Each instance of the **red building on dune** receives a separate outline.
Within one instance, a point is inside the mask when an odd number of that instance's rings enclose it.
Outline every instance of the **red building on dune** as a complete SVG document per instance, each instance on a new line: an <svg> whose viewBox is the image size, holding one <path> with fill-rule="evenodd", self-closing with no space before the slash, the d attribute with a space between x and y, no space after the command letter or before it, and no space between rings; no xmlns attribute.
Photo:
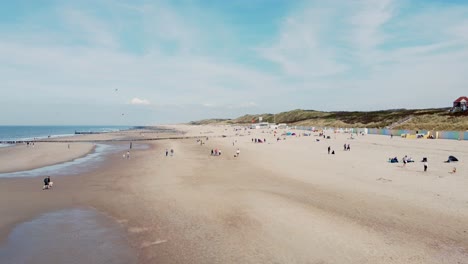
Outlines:
<svg viewBox="0 0 468 264"><path fill-rule="evenodd" d="M453 106L452 111L456 112L457 111L467 111L468 107L468 97L464 96L461 96L453 102Z"/></svg>

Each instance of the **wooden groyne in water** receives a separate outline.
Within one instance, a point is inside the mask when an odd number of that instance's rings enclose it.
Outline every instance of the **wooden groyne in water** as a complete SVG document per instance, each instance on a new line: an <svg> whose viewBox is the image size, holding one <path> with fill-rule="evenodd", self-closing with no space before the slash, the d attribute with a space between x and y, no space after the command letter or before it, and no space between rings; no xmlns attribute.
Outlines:
<svg viewBox="0 0 468 264"><path fill-rule="evenodd" d="M75 131L75 135L91 135L98 134L107 133L105 132L86 131Z"/></svg>

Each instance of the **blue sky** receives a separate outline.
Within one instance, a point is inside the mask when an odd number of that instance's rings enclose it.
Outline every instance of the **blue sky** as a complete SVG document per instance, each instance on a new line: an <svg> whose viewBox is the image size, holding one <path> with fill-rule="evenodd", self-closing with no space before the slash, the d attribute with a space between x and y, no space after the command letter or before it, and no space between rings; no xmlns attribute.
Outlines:
<svg viewBox="0 0 468 264"><path fill-rule="evenodd" d="M338 110L374 110L396 108L448 107L457 96L468 95L468 1L408 1L400 0L318 1L246 0L231 1L205 0L144 1L105 0L61 1L5 1L0 9L0 112L0 125L17 124L90 124L143 125L180 122L217 117L232 118L248 113L272 113L301 108L329 111Z"/></svg>

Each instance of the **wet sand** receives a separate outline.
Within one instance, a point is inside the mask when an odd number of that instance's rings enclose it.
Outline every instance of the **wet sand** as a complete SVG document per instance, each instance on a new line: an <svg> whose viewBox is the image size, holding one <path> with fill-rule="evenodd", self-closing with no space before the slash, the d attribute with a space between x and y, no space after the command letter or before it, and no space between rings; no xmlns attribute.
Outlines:
<svg viewBox="0 0 468 264"><path fill-rule="evenodd" d="M290 137L277 143L273 136L260 130L236 132L230 127L188 126L176 126L190 136L209 136L204 145L198 144L195 139L154 141L149 149L132 151L130 160L122 159L121 153L114 153L96 170L78 175L55 179L56 188L42 192L38 178L0 179L0 237L4 245L7 236L16 224L33 219L43 213L81 206L91 207L112 217L126 232L131 247L138 252L138 263L378 263L468 263L468 187L467 166L464 161L468 159L467 142L440 140L410 140L380 136L360 136L352 140L346 135L332 135L332 139L316 141L317 137ZM405 165L387 163L388 157L411 155L417 162ZM421 157L428 157L429 169L425 174L422 170ZM444 163L449 154L461 159L457 164ZM250 140L255 137L268 139L266 144L255 144ZM209 156L212 148L222 149L222 156ZM163 155L166 148L176 150L173 157ZM342 151L344 143L351 143L351 151ZM337 155L327 155L327 148L329 144ZM237 147L241 150L240 157L234 157ZM458 168L456 174L449 173L454 166Z"/></svg>
<svg viewBox="0 0 468 264"><path fill-rule="evenodd" d="M125 234L118 224L110 220L104 215L94 210L77 208L44 214L35 219L18 225L10 234L6 245L0 248L0 263L34 263L38 264L47 263L120 263L124 264L136 262L137 257L135 252L128 244Z"/></svg>
<svg viewBox="0 0 468 264"><path fill-rule="evenodd" d="M38 142L33 145L19 144L15 146L4 148L0 148L0 173L22 171L60 163L78 158L86 155L94 150L94 145L90 143L56 143Z"/></svg>

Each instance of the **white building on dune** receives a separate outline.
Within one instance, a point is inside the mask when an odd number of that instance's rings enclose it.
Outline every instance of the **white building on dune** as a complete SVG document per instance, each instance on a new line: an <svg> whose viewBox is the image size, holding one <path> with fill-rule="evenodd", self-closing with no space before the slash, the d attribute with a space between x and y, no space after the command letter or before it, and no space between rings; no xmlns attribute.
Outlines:
<svg viewBox="0 0 468 264"><path fill-rule="evenodd" d="M261 123L256 123L252 124L250 128L253 129L266 129L270 128L270 124L267 122L259 122Z"/></svg>

